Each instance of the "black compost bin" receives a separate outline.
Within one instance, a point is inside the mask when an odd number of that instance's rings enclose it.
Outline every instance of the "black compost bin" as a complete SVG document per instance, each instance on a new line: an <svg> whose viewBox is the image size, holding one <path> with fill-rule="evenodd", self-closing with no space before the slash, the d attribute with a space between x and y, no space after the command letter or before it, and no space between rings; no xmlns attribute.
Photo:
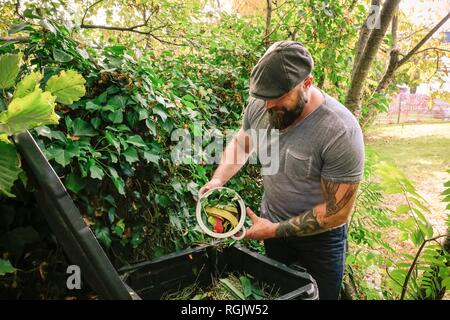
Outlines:
<svg viewBox="0 0 450 320"><path fill-rule="evenodd" d="M84 220L68 192L30 133L27 131L14 136L15 143L29 174L37 183L36 199L41 208L46 219L71 262L80 267L82 277L97 294L103 299L159 299L167 291L180 289L195 283L205 287L210 285L214 277L236 272L250 274L257 280L273 286L281 295L278 299L318 299L318 292L316 282L303 268L290 268L276 261L236 245L221 249L215 245L205 245L164 256L152 261L148 261L125 267L118 272L114 267L105 252Z"/></svg>
<svg viewBox="0 0 450 320"><path fill-rule="evenodd" d="M237 245L230 246L225 248L213 245L205 245L164 256L152 261L144 262L120 269L119 272L127 284L143 299L159 299L166 293L180 290L195 283L201 288L206 288L211 285L214 278L225 277L231 273L248 274L274 288L279 294L278 300L298 299L305 300L313 300L318 299L318 292L316 282L305 270L298 267L296 270L274 260Z"/></svg>

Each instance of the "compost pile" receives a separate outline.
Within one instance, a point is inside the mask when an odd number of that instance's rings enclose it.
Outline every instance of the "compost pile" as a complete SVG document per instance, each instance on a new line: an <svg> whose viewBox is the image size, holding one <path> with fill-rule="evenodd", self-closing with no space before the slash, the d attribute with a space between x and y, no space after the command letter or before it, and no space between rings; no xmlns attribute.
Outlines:
<svg viewBox="0 0 450 320"><path fill-rule="evenodd" d="M197 282L183 289L176 292L166 292L161 298L161 300L273 300L280 296L277 289L267 284L255 280L252 276L247 274L243 275L235 274L231 274L223 278L219 277L214 279L211 286L202 289Z"/></svg>

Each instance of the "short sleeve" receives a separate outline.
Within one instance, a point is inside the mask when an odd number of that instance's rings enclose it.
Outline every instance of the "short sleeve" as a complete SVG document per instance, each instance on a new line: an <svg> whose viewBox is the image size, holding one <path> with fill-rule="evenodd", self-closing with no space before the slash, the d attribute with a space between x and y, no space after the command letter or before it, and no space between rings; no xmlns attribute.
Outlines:
<svg viewBox="0 0 450 320"><path fill-rule="evenodd" d="M364 171L364 143L361 129L358 124L357 126L347 127L343 131L328 142L322 153L323 164L321 173L321 177L326 180L338 182L358 182L362 180Z"/></svg>
<svg viewBox="0 0 450 320"><path fill-rule="evenodd" d="M242 121L242 128L246 131L252 128L252 116L255 111L255 105L256 99L252 98L250 98L249 102L247 105L247 106L244 111L244 117Z"/></svg>

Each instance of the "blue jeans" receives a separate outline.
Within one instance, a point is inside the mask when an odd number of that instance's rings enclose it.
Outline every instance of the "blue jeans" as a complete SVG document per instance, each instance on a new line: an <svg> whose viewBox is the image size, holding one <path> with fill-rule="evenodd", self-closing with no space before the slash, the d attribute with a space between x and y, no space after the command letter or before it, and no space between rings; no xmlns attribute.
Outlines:
<svg viewBox="0 0 450 320"><path fill-rule="evenodd" d="M307 269L307 272L316 280L319 291L319 299L328 300L337 300L339 297L345 265L346 244L347 234L347 224L341 227L321 234L304 237L293 237L268 239L264 241L267 256L288 265L295 263L300 266Z"/></svg>

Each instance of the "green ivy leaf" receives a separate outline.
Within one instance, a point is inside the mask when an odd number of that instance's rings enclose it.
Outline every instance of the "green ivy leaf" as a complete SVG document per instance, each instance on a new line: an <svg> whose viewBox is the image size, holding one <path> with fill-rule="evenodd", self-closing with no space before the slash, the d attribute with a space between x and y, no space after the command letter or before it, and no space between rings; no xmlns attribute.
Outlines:
<svg viewBox="0 0 450 320"><path fill-rule="evenodd" d="M79 175L72 173L71 173L67 175L65 179L65 184L66 188L75 193L77 193L82 190L85 186L86 183L85 182Z"/></svg>
<svg viewBox="0 0 450 320"><path fill-rule="evenodd" d="M124 186L125 188L125 183L123 179L119 176L117 172L114 168L110 167L109 170L111 174L111 178L115 186L119 193L120 194L125 195Z"/></svg>
<svg viewBox="0 0 450 320"><path fill-rule="evenodd" d="M134 147L130 147L126 149L122 154L125 158L127 162L131 164L135 162L139 161L138 153Z"/></svg>
<svg viewBox="0 0 450 320"><path fill-rule="evenodd" d="M89 169L91 178L96 179L102 180L104 176L104 171L100 167L95 164L95 160L91 158L90 160L89 158Z"/></svg>
<svg viewBox="0 0 450 320"><path fill-rule="evenodd" d="M127 97L117 95L108 100L108 102L107 104L114 107L114 110L124 110L126 106L128 100Z"/></svg>
<svg viewBox="0 0 450 320"><path fill-rule="evenodd" d="M42 92L38 87L36 90L29 94L21 98L16 98L10 103L6 112L0 113L0 133L6 133L9 135L24 131L31 128L48 124L57 124L59 120L59 116L54 111L55 101L55 97L48 92Z"/></svg>
<svg viewBox="0 0 450 320"><path fill-rule="evenodd" d="M19 64L20 56L17 54L5 54L0 56L0 89L7 89L11 87L15 84L15 81L19 72Z"/></svg>
<svg viewBox="0 0 450 320"><path fill-rule="evenodd" d="M143 240L142 235L142 231L140 227L133 227L132 237L130 242L133 248L135 249L141 244Z"/></svg>
<svg viewBox="0 0 450 320"><path fill-rule="evenodd" d="M5 139L0 139L0 194L3 194L9 197L16 197L11 193L11 189L15 181L18 179L19 175L22 171L20 167L20 163L19 158L14 145Z"/></svg>
<svg viewBox="0 0 450 320"><path fill-rule="evenodd" d="M114 221L116 216L116 212L115 208L112 207L108 209L108 218L110 223L112 224Z"/></svg>
<svg viewBox="0 0 450 320"><path fill-rule="evenodd" d="M35 91L39 83L42 78L42 76L40 72L34 72L25 76L18 84L15 90L13 98L22 98L27 95Z"/></svg>
<svg viewBox="0 0 450 320"><path fill-rule="evenodd" d="M118 111L112 112L107 115L107 117L111 122L115 124L122 123L123 121L123 112L119 110Z"/></svg>
<svg viewBox="0 0 450 320"><path fill-rule="evenodd" d="M17 269L12 266L9 260L0 259L0 276L2 276L8 273L14 273Z"/></svg>
<svg viewBox="0 0 450 320"><path fill-rule="evenodd" d="M110 233L108 227L100 227L102 228L97 228L95 232L97 239L107 247L110 247L112 242L111 238L110 237Z"/></svg>
<svg viewBox="0 0 450 320"><path fill-rule="evenodd" d="M105 134L105 136L108 142L115 147L119 154L121 149L119 140L117 139L115 135L112 134L108 131L106 131Z"/></svg>
<svg viewBox="0 0 450 320"><path fill-rule="evenodd" d="M157 106L152 109L153 113L158 115L162 120L164 122L166 121L167 117L167 115L164 110Z"/></svg>
<svg viewBox="0 0 450 320"><path fill-rule="evenodd" d="M133 136L128 137L127 141L126 139L125 141L138 147L146 147L146 145L141 136L137 135L133 135Z"/></svg>
<svg viewBox="0 0 450 320"><path fill-rule="evenodd" d="M98 134L97 133L93 128L90 123L87 122L80 118L76 118L71 124L72 130L74 136L95 136Z"/></svg>
<svg viewBox="0 0 450 320"><path fill-rule="evenodd" d="M23 30L31 31L33 30L30 24L28 23L23 23L19 24L16 24L12 25L8 31L8 34L11 35L19 32Z"/></svg>
<svg viewBox="0 0 450 320"><path fill-rule="evenodd" d="M138 113L139 116L138 117L139 121L143 120L148 118L149 114L148 116L148 110L144 109L140 109Z"/></svg>
<svg viewBox="0 0 450 320"><path fill-rule="evenodd" d="M54 154L54 158L56 162L64 167L66 167L71 161L72 155L64 150L65 149L56 149Z"/></svg>
<svg viewBox="0 0 450 320"><path fill-rule="evenodd" d="M149 119L146 119L145 122L148 129L150 129L150 130L155 137L157 133L156 127L156 124Z"/></svg>
<svg viewBox="0 0 450 320"><path fill-rule="evenodd" d="M46 85L46 91L50 92L57 97L56 101L60 103L69 105L78 100L86 94L86 90L84 85L86 81L78 72L71 70L66 71L61 71L60 75L55 75L51 77L48 81Z"/></svg>
<svg viewBox="0 0 450 320"><path fill-rule="evenodd" d="M70 62L73 58L73 56L63 51L56 48L53 48L53 57L56 61L64 63Z"/></svg>
<svg viewBox="0 0 450 320"><path fill-rule="evenodd" d="M113 228L113 232L116 234L121 238L125 230L125 224L123 219L120 219L115 225Z"/></svg>
<svg viewBox="0 0 450 320"><path fill-rule="evenodd" d="M144 151L143 155L145 160L149 163L152 162L158 165L159 163L160 156L151 152L152 151Z"/></svg>
<svg viewBox="0 0 450 320"><path fill-rule="evenodd" d="M164 195L156 194L155 200L157 204L162 206L165 207L169 205L170 205L171 201L168 197Z"/></svg>

